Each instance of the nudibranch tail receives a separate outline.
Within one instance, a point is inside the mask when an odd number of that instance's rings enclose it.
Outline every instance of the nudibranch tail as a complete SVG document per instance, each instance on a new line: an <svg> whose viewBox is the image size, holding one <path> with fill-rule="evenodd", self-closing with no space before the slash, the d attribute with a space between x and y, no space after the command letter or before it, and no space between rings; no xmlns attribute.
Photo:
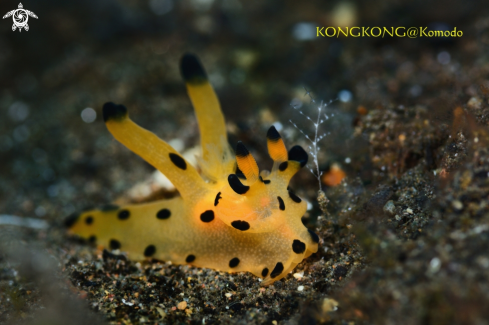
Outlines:
<svg viewBox="0 0 489 325"><path fill-rule="evenodd" d="M186 225L180 218L184 204L182 196L171 199L142 204L134 204L122 206L111 204L75 215L77 219L70 229L71 232L89 240L90 242L112 250L119 249L127 253L129 258L136 260L142 260L148 257L157 257L161 259L171 260L177 263L185 263L185 256L179 256L175 243L182 240L182 228ZM170 227L173 231L161 232L162 227Z"/></svg>
<svg viewBox="0 0 489 325"><path fill-rule="evenodd" d="M319 238L302 224L301 218L306 212L307 204L287 187L292 176L307 163L308 155L300 146L294 146L288 152L280 135L273 126L267 131L267 147L274 164L271 171L260 171L255 160L243 143L238 142L235 156L227 143L224 119L216 96L198 59L187 53L181 60L181 71L196 113L201 135L203 157L200 162L202 175L168 144L149 131L140 127L130 120L125 106L107 102L103 108L103 116L107 127L117 140L165 174L180 192L181 197L142 204L133 204L121 207L113 204L72 216L66 221L70 231L100 246L127 252L129 258L137 260L151 258L230 272L248 271L264 279L262 284L267 285L282 278L305 258L317 251Z"/></svg>

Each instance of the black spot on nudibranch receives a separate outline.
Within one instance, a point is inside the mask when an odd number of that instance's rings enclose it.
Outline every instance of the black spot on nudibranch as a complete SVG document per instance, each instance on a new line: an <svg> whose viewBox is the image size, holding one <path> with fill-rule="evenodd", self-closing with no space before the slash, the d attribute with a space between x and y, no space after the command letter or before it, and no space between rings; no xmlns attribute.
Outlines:
<svg viewBox="0 0 489 325"><path fill-rule="evenodd" d="M228 182L231 188L238 194L244 194L249 190L249 186L247 186L243 185L237 176L238 175L232 174L231 173L228 177Z"/></svg>
<svg viewBox="0 0 489 325"><path fill-rule="evenodd" d="M279 196L277 197L279 204L279 209L283 211L285 210L285 205L283 199Z"/></svg>
<svg viewBox="0 0 489 325"><path fill-rule="evenodd" d="M304 253L306 247L305 243L304 243L299 240L295 239L292 244L292 248L294 252L294 253L299 254Z"/></svg>
<svg viewBox="0 0 489 325"><path fill-rule="evenodd" d="M275 142L282 138L274 126L272 125L268 130L266 135L267 139L268 139L274 142Z"/></svg>
<svg viewBox="0 0 489 325"><path fill-rule="evenodd" d="M120 211L118 214L118 219L121 220L126 220L130 217L130 213L129 210L125 210L127 209Z"/></svg>
<svg viewBox="0 0 489 325"><path fill-rule="evenodd" d="M319 239L318 235L309 229L308 228L309 235L310 233L311 239L314 241L312 242L319 243Z"/></svg>
<svg viewBox="0 0 489 325"><path fill-rule="evenodd" d="M64 222L65 227L69 228L73 226L78 220L80 216L80 214L78 213L73 213L67 217Z"/></svg>
<svg viewBox="0 0 489 325"><path fill-rule="evenodd" d="M295 194L295 193L289 190L289 192L288 190L289 196L294 202L299 203L303 200L296 195Z"/></svg>
<svg viewBox="0 0 489 325"><path fill-rule="evenodd" d="M112 120L118 121L126 117L127 115L127 109L125 106L121 105L117 105L111 102L108 102L104 104L103 109L103 117L105 122Z"/></svg>
<svg viewBox="0 0 489 325"><path fill-rule="evenodd" d="M95 235L91 235L88 239L89 242L93 244L94 243L96 243L97 239Z"/></svg>
<svg viewBox="0 0 489 325"><path fill-rule="evenodd" d="M169 155L170 159L176 167L177 167L183 170L186 170L187 166L186 162L183 158L178 155L174 153L170 153Z"/></svg>
<svg viewBox="0 0 489 325"><path fill-rule="evenodd" d="M265 185L266 183L266 185L271 183L271 180L265 180L261 177L263 176L259 176L259 180L263 182Z"/></svg>
<svg viewBox="0 0 489 325"><path fill-rule="evenodd" d="M114 250L119 249L121 248L121 244L118 240L112 239L109 241L109 245L110 249Z"/></svg>
<svg viewBox="0 0 489 325"><path fill-rule="evenodd" d="M266 277L268 275L269 269L268 268L264 268L262 271L262 273L261 273L263 277Z"/></svg>
<svg viewBox="0 0 489 325"><path fill-rule="evenodd" d="M229 263L229 267L232 268L234 268L238 266L240 262L239 258L235 257L236 258L231 259Z"/></svg>
<svg viewBox="0 0 489 325"><path fill-rule="evenodd" d="M180 64L180 68L181 74L185 82L192 84L199 84L203 83L207 81L207 76L203 67L199 60L195 55L189 53L183 54Z"/></svg>
<svg viewBox="0 0 489 325"><path fill-rule="evenodd" d="M274 278L281 274L283 272L284 268L283 264L280 262L278 262L273 270L270 275L272 279L273 278Z"/></svg>
<svg viewBox="0 0 489 325"><path fill-rule="evenodd" d="M150 257L154 255L156 251L156 247L154 245L151 245L147 246L144 252L144 256L146 257Z"/></svg>
<svg viewBox="0 0 489 325"><path fill-rule="evenodd" d="M296 145L289 150L288 155L288 159L291 160L299 162L301 167L304 167L307 163L308 159L308 155L306 151L300 146Z"/></svg>
<svg viewBox="0 0 489 325"><path fill-rule="evenodd" d="M231 223L232 226L237 229L242 231L246 231L246 230L250 229L250 224L248 222L239 220L236 220Z"/></svg>
<svg viewBox="0 0 489 325"><path fill-rule="evenodd" d="M288 162L286 161L284 162L283 162L279 165L279 169L280 171L284 171L286 170L288 166Z"/></svg>
<svg viewBox="0 0 489 325"><path fill-rule="evenodd" d="M85 218L85 222L87 225L91 225L93 222L94 221L92 216L88 216Z"/></svg>
<svg viewBox="0 0 489 325"><path fill-rule="evenodd" d="M246 180L246 176L243 173L239 168L240 167L236 166L236 170L235 173L238 178Z"/></svg>
<svg viewBox="0 0 489 325"><path fill-rule="evenodd" d="M103 212L107 212L117 210L119 209L119 206L114 204L107 204L102 206L98 209Z"/></svg>
<svg viewBox="0 0 489 325"><path fill-rule="evenodd" d="M163 220L166 219L170 218L171 214L171 211L165 208L160 210L159 210L156 215L157 219Z"/></svg>
<svg viewBox="0 0 489 325"><path fill-rule="evenodd" d="M191 255L188 255L186 259L186 263L193 263L191 262L195 261L196 258L195 255L189 254Z"/></svg>
<svg viewBox="0 0 489 325"><path fill-rule="evenodd" d="M214 203L214 206L217 206L219 202L219 199L223 198L221 196L221 192L220 192L216 195Z"/></svg>
<svg viewBox="0 0 489 325"><path fill-rule="evenodd" d="M206 223L210 222L214 220L214 212L212 210L208 210L204 212L203 212L200 217L201 221L206 222Z"/></svg>

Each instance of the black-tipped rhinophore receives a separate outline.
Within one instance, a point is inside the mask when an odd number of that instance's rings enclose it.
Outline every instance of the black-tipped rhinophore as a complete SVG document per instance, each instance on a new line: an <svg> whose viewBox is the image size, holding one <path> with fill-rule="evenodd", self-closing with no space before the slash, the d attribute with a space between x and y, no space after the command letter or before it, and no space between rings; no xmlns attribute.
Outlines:
<svg viewBox="0 0 489 325"><path fill-rule="evenodd" d="M192 84L198 84L203 83L207 81L207 76L205 71L202 65L199 60L195 55L189 53L183 54L180 64L180 68L181 74L185 82Z"/></svg>
<svg viewBox="0 0 489 325"><path fill-rule="evenodd" d="M241 141L238 141L236 148L236 156L243 157L245 157L249 155L249 151L248 150L245 146Z"/></svg>
<svg viewBox="0 0 489 325"><path fill-rule="evenodd" d="M105 122L109 121L110 120L119 120L123 118L127 115L127 109L125 106L121 105L117 105L111 102L108 102L104 104L103 109L103 117Z"/></svg>
<svg viewBox="0 0 489 325"><path fill-rule="evenodd" d="M301 167L304 167L307 163L308 159L308 155L306 151L300 146L297 145L293 147L288 151L288 159L290 160L297 161L299 162Z"/></svg>
<svg viewBox="0 0 489 325"><path fill-rule="evenodd" d="M267 139L268 139L275 142L276 141L280 139L281 137L280 135L274 126L272 125L267 132L267 136L266 134Z"/></svg>
<svg viewBox="0 0 489 325"><path fill-rule="evenodd" d="M232 174L231 173L228 177L228 182L231 188L238 194L244 194L249 190L249 186L247 186L243 185L237 176L238 175Z"/></svg>

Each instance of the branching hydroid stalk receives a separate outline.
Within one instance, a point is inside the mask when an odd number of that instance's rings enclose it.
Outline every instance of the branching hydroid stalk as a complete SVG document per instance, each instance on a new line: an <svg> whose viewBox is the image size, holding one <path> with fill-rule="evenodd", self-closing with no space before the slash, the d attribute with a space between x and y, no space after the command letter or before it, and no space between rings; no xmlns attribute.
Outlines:
<svg viewBox="0 0 489 325"><path fill-rule="evenodd" d="M318 155L320 148L318 144L328 133L319 134L319 126L329 119L329 116L326 114L321 115L324 108L328 106L332 101L326 104L322 100L318 107L318 112L317 117L315 121L305 114L300 110L300 106L298 107L291 104L291 106L307 119L313 123L314 127L314 137L312 138L301 129L291 120L289 120L294 127L301 132L304 136L310 143L309 148L309 152L313 158L314 166L313 168L309 167L310 172L317 178L318 182L319 189L321 189L321 180L322 172L319 168ZM312 103L315 104L316 102L309 92L306 88L306 93L310 98ZM321 117L324 116L324 119ZM333 114L330 115L333 116Z"/></svg>

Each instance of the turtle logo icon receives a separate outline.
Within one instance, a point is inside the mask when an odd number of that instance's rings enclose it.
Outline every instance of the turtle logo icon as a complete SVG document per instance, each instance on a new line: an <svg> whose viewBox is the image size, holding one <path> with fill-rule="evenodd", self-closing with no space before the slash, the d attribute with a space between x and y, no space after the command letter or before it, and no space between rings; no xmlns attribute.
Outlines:
<svg viewBox="0 0 489 325"><path fill-rule="evenodd" d="M20 33L23 27L27 32L29 29L29 27L27 23L28 21L29 16L38 19L38 16L37 16L32 12L28 10L23 9L23 7L22 3L19 3L18 8L9 12L3 16L3 19L7 18L11 16L13 17L13 20L12 31L16 31L17 27Z"/></svg>

